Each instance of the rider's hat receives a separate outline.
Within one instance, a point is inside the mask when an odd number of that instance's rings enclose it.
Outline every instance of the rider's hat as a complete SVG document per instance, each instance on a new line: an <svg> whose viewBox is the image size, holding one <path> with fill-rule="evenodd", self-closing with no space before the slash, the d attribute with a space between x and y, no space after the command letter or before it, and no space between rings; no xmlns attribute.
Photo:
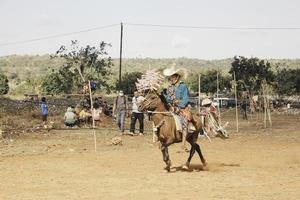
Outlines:
<svg viewBox="0 0 300 200"><path fill-rule="evenodd" d="M176 70L175 65L174 63L171 67L167 68L163 71L163 75L167 77L169 77L176 74L180 76L182 78L186 78L186 76L187 74L185 69L181 68L177 69Z"/></svg>

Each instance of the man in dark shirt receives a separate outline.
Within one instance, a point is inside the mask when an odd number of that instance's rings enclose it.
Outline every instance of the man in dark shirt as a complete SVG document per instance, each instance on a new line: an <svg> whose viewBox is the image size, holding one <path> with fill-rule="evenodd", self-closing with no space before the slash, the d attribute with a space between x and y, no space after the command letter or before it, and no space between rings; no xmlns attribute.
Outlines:
<svg viewBox="0 0 300 200"><path fill-rule="evenodd" d="M113 115L116 119L116 121L120 131L121 131L121 134L124 134L125 126L124 128L125 123L125 119L127 110L127 98L124 94L123 91L119 91L119 94L114 101L113 111Z"/></svg>

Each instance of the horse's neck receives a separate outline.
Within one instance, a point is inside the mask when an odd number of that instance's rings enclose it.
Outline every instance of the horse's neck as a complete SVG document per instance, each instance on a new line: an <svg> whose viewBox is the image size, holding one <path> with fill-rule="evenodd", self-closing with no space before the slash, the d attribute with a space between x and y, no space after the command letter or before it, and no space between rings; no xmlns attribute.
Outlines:
<svg viewBox="0 0 300 200"><path fill-rule="evenodd" d="M155 125L158 125L162 120L164 116L164 113L161 112L168 112L168 111L162 103L161 105L157 107L154 111L153 116L152 114L152 119ZM155 113L156 112L158 113Z"/></svg>

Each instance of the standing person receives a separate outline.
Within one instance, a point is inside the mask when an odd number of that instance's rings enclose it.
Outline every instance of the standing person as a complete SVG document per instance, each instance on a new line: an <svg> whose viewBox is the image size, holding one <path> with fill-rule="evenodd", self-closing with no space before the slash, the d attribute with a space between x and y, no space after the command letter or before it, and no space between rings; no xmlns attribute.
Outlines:
<svg viewBox="0 0 300 200"><path fill-rule="evenodd" d="M125 120L127 108L127 98L122 90L120 90L118 95L114 101L113 110L113 115L116 119L116 121L120 131L121 131L121 134L124 134L125 128Z"/></svg>
<svg viewBox="0 0 300 200"><path fill-rule="evenodd" d="M46 98L44 97L42 97L41 102L41 110L43 125L46 126L47 122L47 118L49 113L47 104L46 103Z"/></svg>
<svg viewBox="0 0 300 200"><path fill-rule="evenodd" d="M143 113L138 111L138 104L144 101L144 97L138 92L134 92L134 97L132 99L132 112L131 119L130 132L133 136L135 129L136 122L138 119L139 123L139 135L143 135L144 129L144 115Z"/></svg>
<svg viewBox="0 0 300 200"><path fill-rule="evenodd" d="M243 100L241 104L242 113L243 117L243 119L248 120L247 113L247 104L246 100Z"/></svg>

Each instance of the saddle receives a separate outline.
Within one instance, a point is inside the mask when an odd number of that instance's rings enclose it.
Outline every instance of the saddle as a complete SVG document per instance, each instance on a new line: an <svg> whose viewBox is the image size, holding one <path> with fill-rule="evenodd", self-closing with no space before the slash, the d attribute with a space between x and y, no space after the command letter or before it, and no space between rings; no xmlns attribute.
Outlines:
<svg viewBox="0 0 300 200"><path fill-rule="evenodd" d="M192 120L192 114L188 107L187 107L183 109L180 109L179 115L180 115L189 122L190 121Z"/></svg>
<svg viewBox="0 0 300 200"><path fill-rule="evenodd" d="M180 110L179 114L172 113L172 115L175 121L176 129L176 130L181 132L186 127L187 127L189 131L195 131L196 129L197 128L193 126L192 123L190 123L193 118L191 113L188 107L185 108Z"/></svg>

